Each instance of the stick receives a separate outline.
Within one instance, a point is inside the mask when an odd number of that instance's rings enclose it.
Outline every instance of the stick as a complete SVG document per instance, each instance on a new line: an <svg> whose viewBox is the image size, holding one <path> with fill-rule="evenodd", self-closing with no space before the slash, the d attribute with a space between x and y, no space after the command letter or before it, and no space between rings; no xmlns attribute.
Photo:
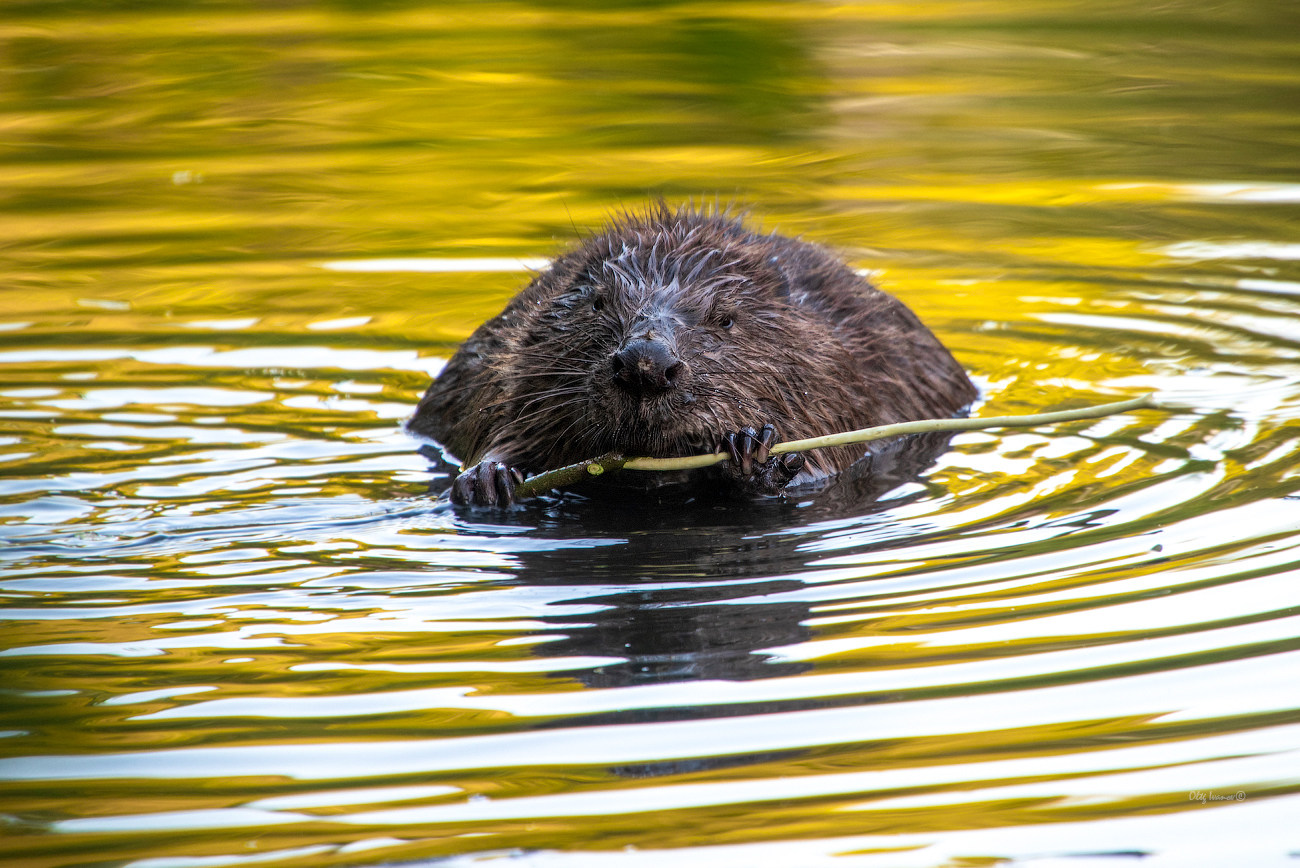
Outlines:
<svg viewBox="0 0 1300 868"><path fill-rule="evenodd" d="M892 424L776 444L769 451L777 454L865 442L908 434L1018 427L1034 427L1082 419L1097 418L1138 409L1169 409L1151 393L1139 398L1074 410L1035 414L977 418L931 419ZM516 486L515 494L518 499L533 497L551 489L573 484L584 478L622 469L648 471L682 470L706 467L727 459L728 455L722 452L675 458L625 458L613 452L533 476Z"/></svg>

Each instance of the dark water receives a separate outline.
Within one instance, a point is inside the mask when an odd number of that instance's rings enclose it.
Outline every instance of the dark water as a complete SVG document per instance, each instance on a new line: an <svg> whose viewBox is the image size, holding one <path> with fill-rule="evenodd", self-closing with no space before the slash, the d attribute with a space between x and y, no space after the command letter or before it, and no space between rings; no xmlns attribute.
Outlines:
<svg viewBox="0 0 1300 868"><path fill-rule="evenodd" d="M428 862L549 866L933 866L1296 865L1300 830L1300 552L1300 15L1292 2L659 4L14 2L0 16L0 584L5 599L0 755L0 865L159 868ZM528 279L524 271L622 207L658 196L739 202L764 224L835 246L916 309L981 382L983 415L1083 406L1159 390L1187 407L1023 431L961 434L932 467L881 495L673 511L555 499L498 519L454 512L425 494L433 473L398 426L451 349Z"/></svg>

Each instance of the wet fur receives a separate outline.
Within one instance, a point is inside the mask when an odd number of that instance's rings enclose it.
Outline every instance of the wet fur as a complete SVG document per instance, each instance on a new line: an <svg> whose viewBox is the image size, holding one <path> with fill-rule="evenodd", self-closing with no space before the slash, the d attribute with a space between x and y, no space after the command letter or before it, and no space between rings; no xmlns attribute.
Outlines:
<svg viewBox="0 0 1300 868"><path fill-rule="evenodd" d="M614 450L630 455L669 457L716 450L722 433L773 422L782 441L901 421L954 415L977 396L962 367L906 306L870 284L821 247L773 234L757 234L729 216L666 208L662 203L641 214L626 215L557 260L462 345L424 396L408 426L416 434L437 440L468 465L494 459L532 474ZM684 366L675 388L642 400L613 384L611 359L636 323L657 317ZM863 446L810 451L796 484L838 473L864 456Z"/></svg>

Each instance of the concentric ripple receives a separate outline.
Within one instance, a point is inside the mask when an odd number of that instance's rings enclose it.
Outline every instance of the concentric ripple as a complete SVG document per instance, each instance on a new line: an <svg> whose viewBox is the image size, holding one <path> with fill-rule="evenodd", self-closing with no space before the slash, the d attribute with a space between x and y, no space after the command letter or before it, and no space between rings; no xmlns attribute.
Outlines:
<svg viewBox="0 0 1300 868"><path fill-rule="evenodd" d="M1014 4L588 4L292 5L94 11L20 2L5 25L0 273L0 815L4 868L423 865L680 866L1294 865L1300 782L1300 424L1300 308L1294 11L1283 3L1181 4L1178 9ZM892 477L845 483L807 501L661 506L555 496L502 515L454 510L433 496L450 478L400 427L455 346L567 243L623 203L738 190L766 225L832 245L931 324L982 386L976 416L1048 411L1157 393L1173 407L1034 429L962 433L937 450L902 450Z"/></svg>

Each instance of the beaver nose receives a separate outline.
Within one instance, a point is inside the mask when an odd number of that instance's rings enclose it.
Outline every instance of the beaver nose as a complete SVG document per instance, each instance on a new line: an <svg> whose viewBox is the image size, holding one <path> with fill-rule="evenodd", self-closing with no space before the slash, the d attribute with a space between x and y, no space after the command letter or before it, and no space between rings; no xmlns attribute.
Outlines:
<svg viewBox="0 0 1300 868"><path fill-rule="evenodd" d="M642 338L631 342L612 356L613 379L615 384L634 396L643 397L669 391L675 387L684 367L680 360L664 342L650 338Z"/></svg>

